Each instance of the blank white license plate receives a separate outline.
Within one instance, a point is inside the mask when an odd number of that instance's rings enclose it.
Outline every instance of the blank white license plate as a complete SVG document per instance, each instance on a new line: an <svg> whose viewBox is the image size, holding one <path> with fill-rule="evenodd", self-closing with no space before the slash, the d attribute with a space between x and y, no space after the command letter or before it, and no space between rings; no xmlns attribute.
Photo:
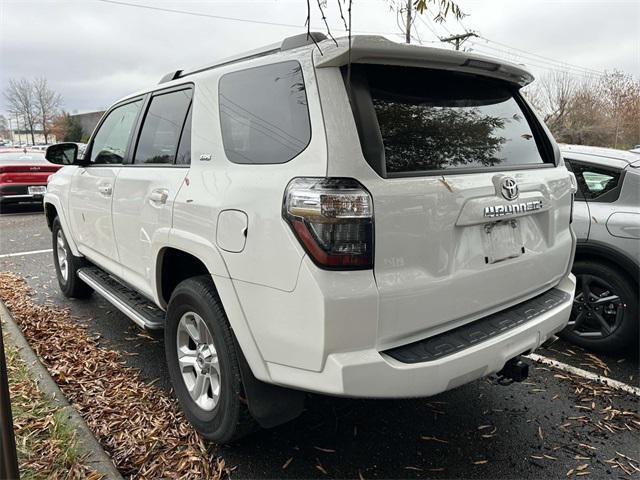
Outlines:
<svg viewBox="0 0 640 480"><path fill-rule="evenodd" d="M516 257L524 253L524 249L519 224L517 220L503 221L485 225L484 234L484 239L486 258L486 263L495 263L510 258Z"/></svg>
<svg viewBox="0 0 640 480"><path fill-rule="evenodd" d="M28 193L31 195L44 195L46 192L46 186L29 186L28 189Z"/></svg>

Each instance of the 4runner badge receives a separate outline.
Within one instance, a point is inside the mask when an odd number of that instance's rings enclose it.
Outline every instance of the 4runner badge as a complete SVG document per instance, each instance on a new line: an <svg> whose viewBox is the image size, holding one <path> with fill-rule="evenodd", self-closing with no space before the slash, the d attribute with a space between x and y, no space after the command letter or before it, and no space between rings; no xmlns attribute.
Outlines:
<svg viewBox="0 0 640 480"><path fill-rule="evenodd" d="M484 217L499 217L516 214L539 210L542 208L543 204L542 200L535 200L524 202L504 205L490 206L484 208Z"/></svg>

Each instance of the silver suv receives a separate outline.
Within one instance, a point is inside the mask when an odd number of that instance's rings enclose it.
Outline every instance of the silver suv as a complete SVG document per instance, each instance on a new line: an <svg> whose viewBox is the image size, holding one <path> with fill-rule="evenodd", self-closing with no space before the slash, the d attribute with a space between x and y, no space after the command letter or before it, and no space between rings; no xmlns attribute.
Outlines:
<svg viewBox="0 0 640 480"><path fill-rule="evenodd" d="M625 151L594 147L571 145L561 145L561 151L567 165L575 174L578 186L574 211L574 229L578 238L576 255L573 271L578 281L571 320L562 335L567 339L581 346L610 353L638 342L638 283L640 268L640 156Z"/></svg>

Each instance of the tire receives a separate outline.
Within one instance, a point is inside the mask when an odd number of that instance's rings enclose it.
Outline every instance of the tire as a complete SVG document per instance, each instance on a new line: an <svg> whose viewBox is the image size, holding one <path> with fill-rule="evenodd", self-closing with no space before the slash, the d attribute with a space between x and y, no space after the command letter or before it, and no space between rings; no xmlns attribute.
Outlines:
<svg viewBox="0 0 640 480"><path fill-rule="evenodd" d="M183 281L175 289L168 304L165 331L165 350L169 373L174 390L187 419L204 438L220 443L229 443L257 430L257 424L250 414L245 399L239 364L239 352L231 329L217 292L210 277L198 276ZM213 345L217 360L206 367L205 356L198 353L208 344ZM197 326L199 342L185 329L185 325ZM198 379L203 375L208 376L209 380L202 380L207 387L197 389ZM180 350L185 371L183 375L178 356ZM218 399L216 401L213 391L217 384ZM191 358L197 353L194 357L202 359L201 364ZM190 391L199 398L200 404L193 397ZM205 392L200 396L195 392ZM203 332L203 323L207 330Z"/></svg>
<svg viewBox="0 0 640 480"><path fill-rule="evenodd" d="M77 273L79 269L88 265L87 261L81 257L74 256L69 246L62 228L58 216L53 220L52 227L52 246L57 279L61 290L64 295L69 298L88 298L94 290L78 277ZM66 261L66 268L61 261L61 254L64 254Z"/></svg>
<svg viewBox="0 0 640 480"><path fill-rule="evenodd" d="M575 262L572 270L578 281L576 289L576 297L569 324L559 335L564 339L589 350L605 353L620 353L624 350L638 345L638 300L637 285L630 279L614 267L603 263L582 260ZM586 291L590 291L597 297L614 295L619 297L619 301L610 302L603 306L594 304L595 308L601 308L595 312L581 303ZM586 336L585 332L600 328L596 322L597 313L610 323L610 333L602 332L599 338ZM587 310L590 317L583 317L577 330L575 323L581 311L586 315ZM615 320L616 316L612 313L617 312L620 308L619 320ZM603 309L609 308L611 313L603 315ZM587 290L582 288L586 282Z"/></svg>

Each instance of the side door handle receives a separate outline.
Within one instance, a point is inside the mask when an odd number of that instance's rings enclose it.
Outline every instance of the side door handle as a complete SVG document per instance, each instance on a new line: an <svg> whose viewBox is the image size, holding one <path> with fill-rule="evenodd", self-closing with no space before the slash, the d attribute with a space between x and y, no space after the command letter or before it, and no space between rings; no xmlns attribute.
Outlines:
<svg viewBox="0 0 640 480"><path fill-rule="evenodd" d="M98 184L98 189L99 193L103 195L108 197L112 195L113 189L111 184L100 184L99 186Z"/></svg>
<svg viewBox="0 0 640 480"><path fill-rule="evenodd" d="M160 206L166 204L169 194L169 190L162 188L157 189L153 189L149 197L149 201L151 205L156 206Z"/></svg>

